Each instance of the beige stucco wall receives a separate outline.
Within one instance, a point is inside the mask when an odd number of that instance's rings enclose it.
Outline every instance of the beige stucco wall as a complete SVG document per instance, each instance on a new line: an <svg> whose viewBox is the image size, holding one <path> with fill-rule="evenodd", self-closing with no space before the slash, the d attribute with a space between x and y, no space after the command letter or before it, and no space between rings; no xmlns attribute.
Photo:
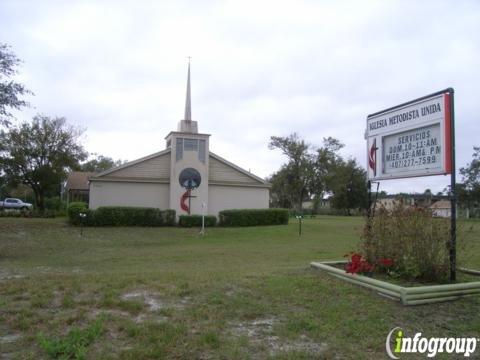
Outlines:
<svg viewBox="0 0 480 360"><path fill-rule="evenodd" d="M112 182L100 181L94 181L90 183L90 208L95 209L101 206L128 206L153 207L163 209L168 209L169 205L170 189L169 184L155 183Z"/></svg>
<svg viewBox="0 0 480 360"><path fill-rule="evenodd" d="M226 164L211 156L210 155L209 172L209 180L213 182L233 182L237 183L258 184L259 182L253 178Z"/></svg>
<svg viewBox="0 0 480 360"><path fill-rule="evenodd" d="M263 208L269 208L269 188L227 186L215 185L210 185L209 192L208 213L217 216L219 211L228 209Z"/></svg>
<svg viewBox="0 0 480 360"><path fill-rule="evenodd" d="M208 185L209 151L209 135L203 134L177 133L173 133L170 137L171 140L170 181L171 186L169 196L171 207L169 208L176 210L177 217L181 215L185 215L188 213L181 208L180 203L182 195L187 191L179 184L179 176L182 171L187 168L194 168L201 174L201 182L200 186L191 192L192 197L190 204L191 208L189 213L194 214L202 214L202 203L207 202L209 189ZM184 150L182 158L176 161L176 137L186 139L201 139L206 141L206 155L205 162L201 162L199 159L198 151L190 151ZM187 199L186 204L189 204Z"/></svg>
<svg viewBox="0 0 480 360"><path fill-rule="evenodd" d="M159 179L157 178L165 179L169 179L170 175L170 151L163 154L127 167L116 170L107 175L110 177L129 178L140 178Z"/></svg>

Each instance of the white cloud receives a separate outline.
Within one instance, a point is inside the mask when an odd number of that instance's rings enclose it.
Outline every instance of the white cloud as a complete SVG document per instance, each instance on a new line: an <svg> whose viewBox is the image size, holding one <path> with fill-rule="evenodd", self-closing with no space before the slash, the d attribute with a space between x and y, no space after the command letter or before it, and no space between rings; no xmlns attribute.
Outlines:
<svg viewBox="0 0 480 360"><path fill-rule="evenodd" d="M28 118L37 111L50 115L66 116L70 122L87 128L86 146L89 151L131 160L164 148L164 136L173 129L183 115L186 73L186 56L192 55L192 82L193 116L199 122L200 130L211 133L212 150L245 168L265 177L279 168L283 160L282 155L267 148L269 136L297 132L312 144L321 145L322 137L335 136L347 145L342 153L365 163L364 127L367 114L451 86L456 89L457 163L459 168L470 160L473 145L478 145L476 133L480 53L480 4L473 1L209 1L205 2L183 1L168 2L146 1L10 1L0 3L0 28L3 38L25 62L19 78L37 94L31 100L36 108L21 113L19 117ZM383 182L381 186L390 191L422 191L426 186L441 191L448 183L444 177L424 180Z"/></svg>

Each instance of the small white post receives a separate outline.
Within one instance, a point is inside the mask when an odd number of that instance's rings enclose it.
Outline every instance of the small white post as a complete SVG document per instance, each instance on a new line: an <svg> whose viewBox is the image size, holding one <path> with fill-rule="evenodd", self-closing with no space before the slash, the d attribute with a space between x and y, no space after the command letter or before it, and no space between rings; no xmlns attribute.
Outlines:
<svg viewBox="0 0 480 360"><path fill-rule="evenodd" d="M85 219L87 215L86 213L79 213L80 218L81 222L80 229L80 236L83 236L83 231Z"/></svg>
<svg viewBox="0 0 480 360"><path fill-rule="evenodd" d="M204 202L202 202L202 228L201 233L203 237L204 233L205 223L204 221L205 213L206 203Z"/></svg>

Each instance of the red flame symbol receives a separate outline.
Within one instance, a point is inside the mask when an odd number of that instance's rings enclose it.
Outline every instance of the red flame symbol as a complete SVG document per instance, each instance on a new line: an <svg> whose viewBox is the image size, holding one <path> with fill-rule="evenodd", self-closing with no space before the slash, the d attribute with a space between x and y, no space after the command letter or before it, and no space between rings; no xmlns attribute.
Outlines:
<svg viewBox="0 0 480 360"><path fill-rule="evenodd" d="M181 209L187 212L187 213L189 212L189 208L187 204L184 202L189 198L190 194L190 190L187 190L181 197L180 203Z"/></svg>
<svg viewBox="0 0 480 360"><path fill-rule="evenodd" d="M369 156L369 167L373 170L374 176L375 178L376 174L376 152L378 148L376 146L376 139L374 139L373 143L370 149Z"/></svg>

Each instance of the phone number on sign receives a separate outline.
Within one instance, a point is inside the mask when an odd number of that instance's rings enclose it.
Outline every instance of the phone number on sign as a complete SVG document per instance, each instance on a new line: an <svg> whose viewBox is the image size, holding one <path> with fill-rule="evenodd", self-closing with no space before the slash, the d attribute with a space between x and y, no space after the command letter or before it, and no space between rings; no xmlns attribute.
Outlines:
<svg viewBox="0 0 480 360"><path fill-rule="evenodd" d="M431 164L435 164L438 158L434 155L430 155L432 156L422 156L424 157L406 159L404 160L394 161L387 163L389 165L388 168L396 169L401 168L406 168L425 165Z"/></svg>

